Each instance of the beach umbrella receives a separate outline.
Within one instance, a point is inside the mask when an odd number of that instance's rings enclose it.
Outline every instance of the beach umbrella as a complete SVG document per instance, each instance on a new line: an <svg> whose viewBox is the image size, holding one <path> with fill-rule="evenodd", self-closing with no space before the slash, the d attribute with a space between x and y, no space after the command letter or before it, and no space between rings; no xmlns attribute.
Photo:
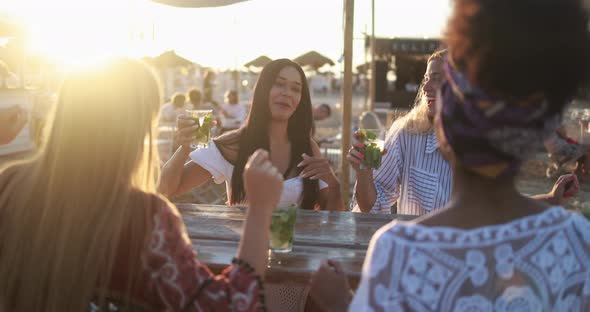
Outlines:
<svg viewBox="0 0 590 312"><path fill-rule="evenodd" d="M244 67L263 67L265 66L273 60L264 55L262 55L251 61L245 64L244 63Z"/></svg>
<svg viewBox="0 0 590 312"><path fill-rule="evenodd" d="M302 66L309 66L317 71L321 67L327 64L331 66L335 64L331 59L315 51L310 51L306 53L295 58L294 61Z"/></svg>
<svg viewBox="0 0 590 312"><path fill-rule="evenodd" d="M171 6L180 7L190 8L207 7L216 7L225 6L241 2L247 1L249 0L153 0L151 1Z"/></svg>
<svg viewBox="0 0 590 312"><path fill-rule="evenodd" d="M163 68L168 67L186 66L193 65L193 62L182 57L178 55L172 50L165 52L158 56L152 59L152 62L155 66Z"/></svg>
<svg viewBox="0 0 590 312"><path fill-rule="evenodd" d="M191 8L219 7L226 6L241 2L250 1L248 0L151 0L151 1L162 4L176 7ZM239 82L237 78L235 81L236 89L240 89L238 88Z"/></svg>

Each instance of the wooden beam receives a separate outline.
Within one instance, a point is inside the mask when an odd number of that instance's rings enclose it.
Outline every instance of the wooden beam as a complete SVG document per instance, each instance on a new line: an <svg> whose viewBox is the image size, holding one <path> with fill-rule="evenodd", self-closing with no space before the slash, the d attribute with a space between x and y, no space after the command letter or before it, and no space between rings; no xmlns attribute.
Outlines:
<svg viewBox="0 0 590 312"><path fill-rule="evenodd" d="M375 107L375 95L376 83L375 76L376 78L375 69L375 0L371 0L371 26L370 49L371 56L370 65L370 69L371 77L369 83L369 104L368 111L374 111Z"/></svg>
<svg viewBox="0 0 590 312"><path fill-rule="evenodd" d="M351 129L352 95L352 60L354 13L354 0L344 0L344 72L342 90L342 131L341 154L341 161L340 165L341 171L341 192L344 198L345 207L349 207L350 196L349 192L350 186L350 167L346 159L347 154L351 144Z"/></svg>

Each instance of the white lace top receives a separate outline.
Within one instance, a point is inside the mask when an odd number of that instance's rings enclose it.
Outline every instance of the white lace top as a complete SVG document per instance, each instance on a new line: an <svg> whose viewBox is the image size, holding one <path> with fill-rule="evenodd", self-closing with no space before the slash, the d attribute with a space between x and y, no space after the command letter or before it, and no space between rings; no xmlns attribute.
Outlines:
<svg viewBox="0 0 590 312"><path fill-rule="evenodd" d="M363 268L361 283L348 311L505 311L590 311L590 223L580 215L572 214L559 207L554 207L539 214L518 219L506 224L464 230L446 227L428 227L416 224L395 221L381 228L372 239Z"/></svg>
<svg viewBox="0 0 590 312"><path fill-rule="evenodd" d="M225 159L213 141L210 141L208 147L194 150L189 156L192 161L202 167L210 173L215 183L219 184L225 182L227 194L231 194L231 182L234 166ZM283 189L278 206L280 207L292 205L301 205L303 189L303 180L299 177L294 177L284 181ZM320 180L319 183L320 189L324 189L328 186L325 182Z"/></svg>

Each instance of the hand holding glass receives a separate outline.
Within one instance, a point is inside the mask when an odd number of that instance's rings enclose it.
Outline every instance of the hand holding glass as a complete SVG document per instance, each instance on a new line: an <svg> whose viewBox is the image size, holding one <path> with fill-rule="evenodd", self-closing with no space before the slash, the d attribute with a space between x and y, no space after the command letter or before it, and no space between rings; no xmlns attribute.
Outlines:
<svg viewBox="0 0 590 312"><path fill-rule="evenodd" d="M363 148L359 150L364 156L361 162L360 167L362 169L377 169L380 167L384 148L384 140L379 138L380 130L376 129L359 129L355 137L358 141L364 144Z"/></svg>
<svg viewBox="0 0 590 312"><path fill-rule="evenodd" d="M191 147L195 148L200 147L207 147L210 139L210 135L211 129L213 125L213 110L186 110L188 118L194 120L195 124L199 126L195 133L195 139L191 145Z"/></svg>

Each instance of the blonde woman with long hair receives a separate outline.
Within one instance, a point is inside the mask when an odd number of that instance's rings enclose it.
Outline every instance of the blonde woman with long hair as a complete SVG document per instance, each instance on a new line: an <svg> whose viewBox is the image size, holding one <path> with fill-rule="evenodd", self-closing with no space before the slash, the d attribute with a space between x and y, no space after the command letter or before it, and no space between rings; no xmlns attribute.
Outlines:
<svg viewBox="0 0 590 312"><path fill-rule="evenodd" d="M444 80L442 65L446 50L441 50L431 55L428 60L427 70L417 96L414 108L405 116L397 120L390 129L386 140L385 147L388 152L383 157L382 166L374 171L370 169L360 169L359 165L363 157L359 149L363 147L357 143L349 152L347 158L357 173L357 180L353 201L353 211L360 212L383 213L391 213L391 207L398 201L397 213L413 215L420 215L442 206L446 203L451 187L451 169L448 163L441 156L433 129L432 122L434 115L434 102L436 98L436 92Z"/></svg>
<svg viewBox="0 0 590 312"><path fill-rule="evenodd" d="M130 60L117 60L98 69L74 74L65 81L60 91L53 122L47 134L46 144L34 158L10 164L0 170L0 309L7 311L87 311L93 303L103 307L107 301L121 302L123 306L137 306L145 310L232 310L247 311L264 309L260 279L266 267L268 231L260 231L269 227L271 211L278 201L282 187L282 178L268 160L268 153L260 151L253 155L246 166L244 178L251 205L234 265L227 268L221 276L215 276L197 259L177 208L155 192L159 174L156 148L152 145L159 106L159 87L154 75L144 64Z"/></svg>
<svg viewBox="0 0 590 312"><path fill-rule="evenodd" d="M355 142L347 157L357 174L352 211L359 212L381 213L385 214L392 213L392 206L397 203L397 210L393 213L412 215L423 215L443 207L451 196L452 170L450 163L440 154L439 145L433 126L436 96L441 86L446 81L443 64L448 51L441 50L434 53L429 57L425 76L416 98L415 107L405 116L396 121L390 129L385 144L386 153L383 157L382 165L378 170L360 169L360 163L364 155L358 150L362 148L362 143ZM564 204L569 198L577 193L577 181L570 181L564 175L556 181L551 193L535 195L534 198L554 204ZM572 186L564 191L564 186L570 182Z"/></svg>
<svg viewBox="0 0 590 312"><path fill-rule="evenodd" d="M434 104L436 97L436 91L444 79L439 65L440 65L447 50L440 50L430 55L427 61L428 66L427 71L417 93L414 103L413 109L404 116L396 120L390 129L390 135L403 129L413 134L424 134L433 130Z"/></svg>

